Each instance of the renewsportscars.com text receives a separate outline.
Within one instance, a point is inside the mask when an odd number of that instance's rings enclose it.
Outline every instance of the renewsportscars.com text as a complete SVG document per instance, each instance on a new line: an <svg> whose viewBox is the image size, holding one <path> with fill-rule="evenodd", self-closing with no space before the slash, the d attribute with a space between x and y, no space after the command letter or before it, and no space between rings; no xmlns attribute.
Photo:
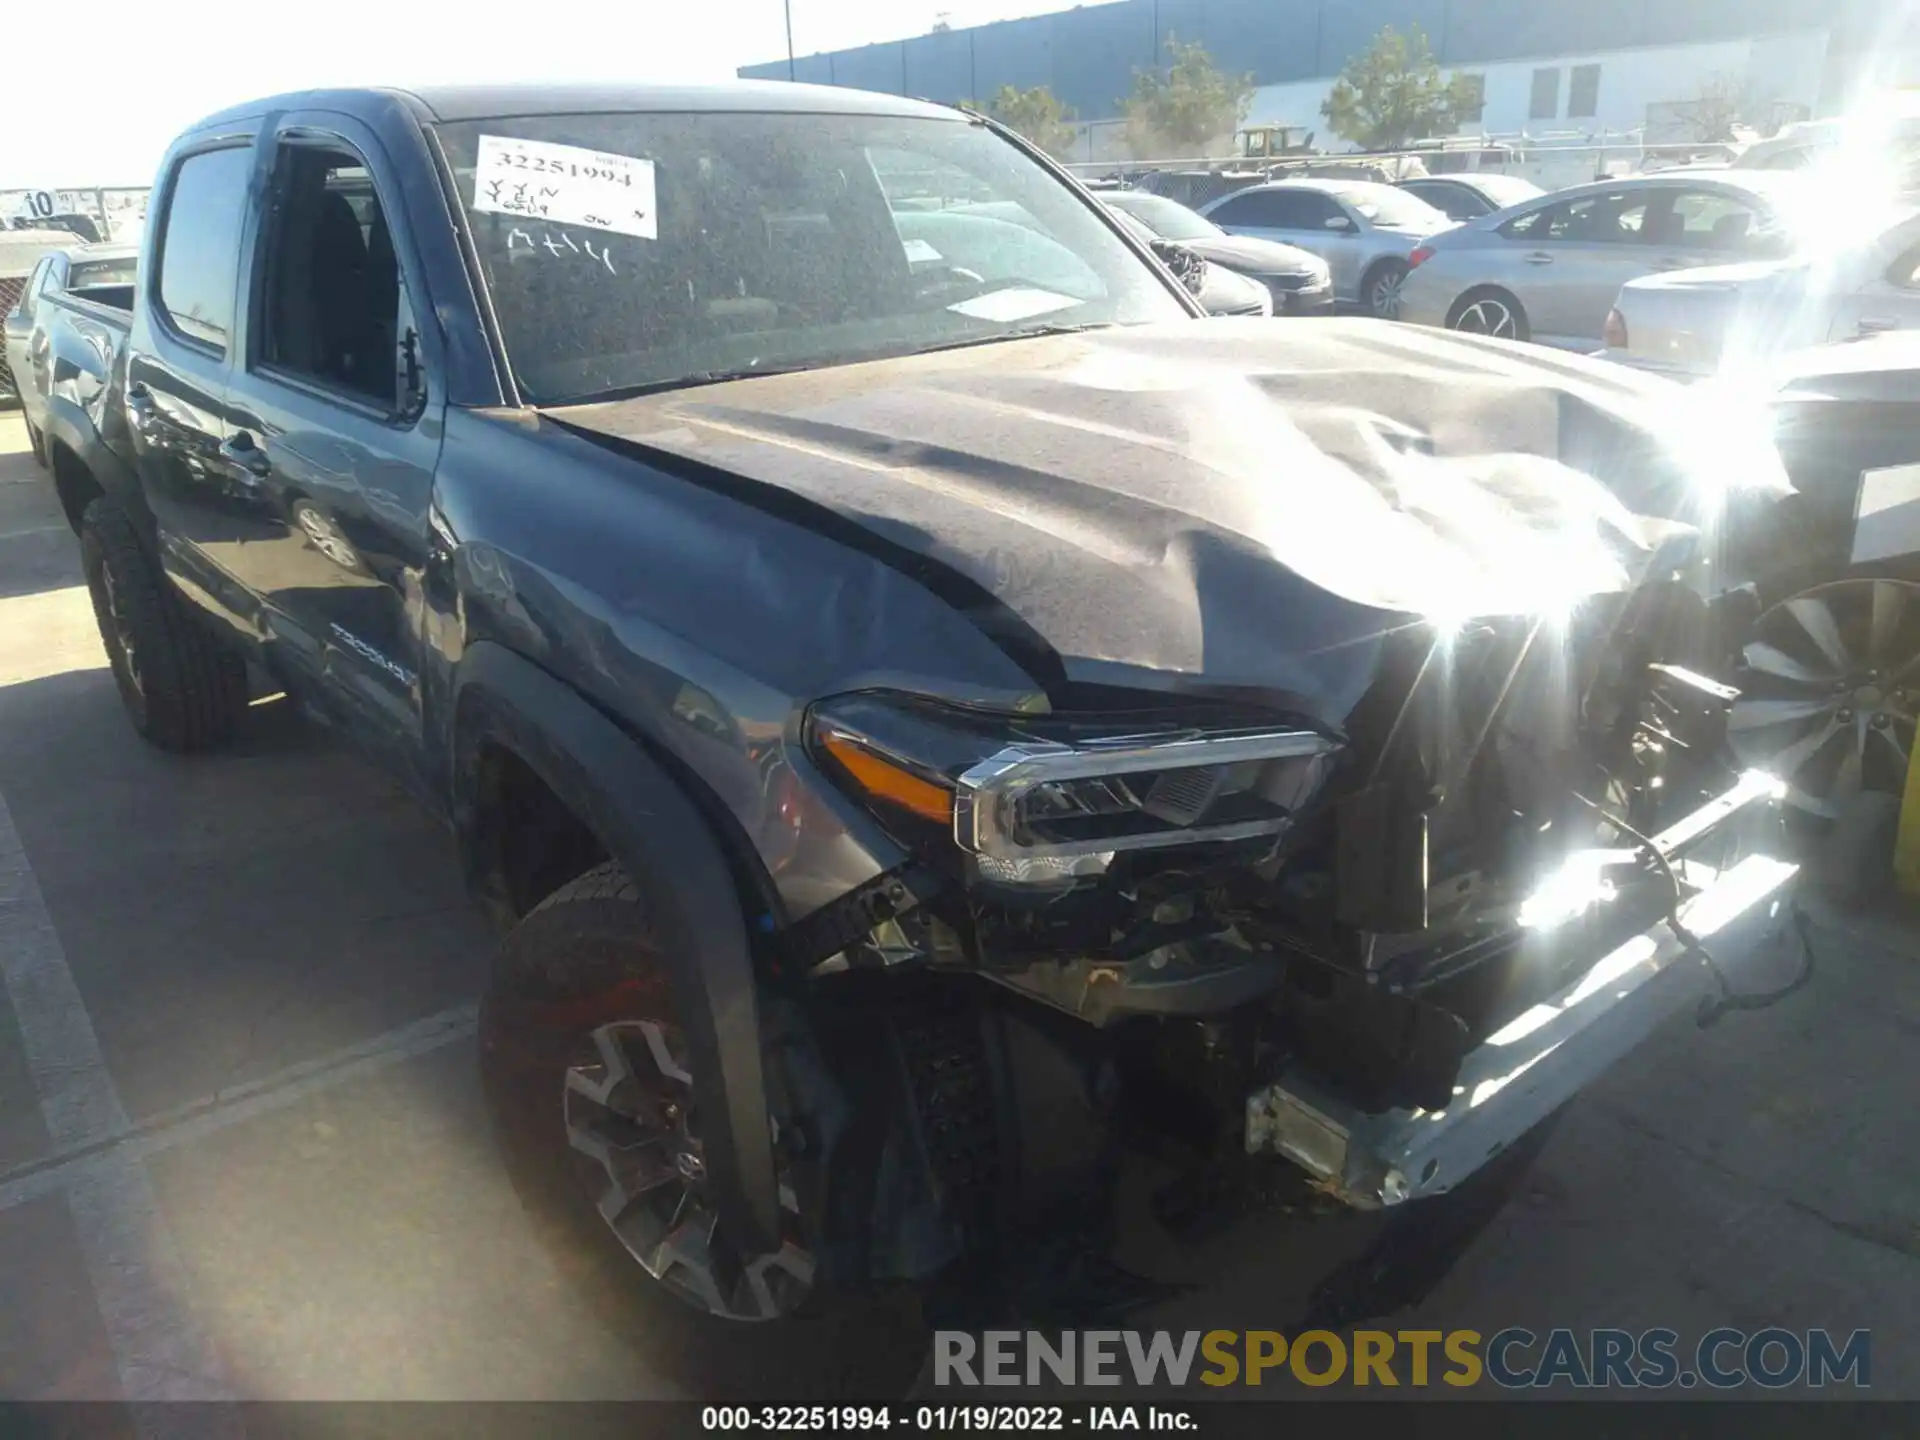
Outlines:
<svg viewBox="0 0 1920 1440"><path fill-rule="evenodd" d="M1542 1333L1514 1326L1486 1335L1474 1330L1358 1330L1349 1335L1315 1329L1290 1336L1278 1331L1038 1331L935 1332L934 1379L936 1386L1171 1386L1254 1387L1277 1384L1401 1387L1620 1388L1854 1387L1868 1389L1871 1379L1871 1332L1715 1329L1689 1342L1671 1329L1553 1329Z"/></svg>

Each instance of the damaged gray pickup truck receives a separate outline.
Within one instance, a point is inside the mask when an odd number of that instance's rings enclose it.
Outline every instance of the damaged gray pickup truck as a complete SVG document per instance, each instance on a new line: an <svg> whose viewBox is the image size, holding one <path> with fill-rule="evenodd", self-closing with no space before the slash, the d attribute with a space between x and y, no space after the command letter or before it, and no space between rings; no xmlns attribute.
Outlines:
<svg viewBox="0 0 1920 1440"><path fill-rule="evenodd" d="M141 733L172 750L208 749L234 734L259 670L408 782L454 831L475 893L508 930L482 1007L483 1074L502 1150L530 1214L575 1274L770 1392L847 1334L823 1319L887 1294L1034 1266L1057 1238L1104 1236L1118 1154L1149 1131L1183 1150L1191 1189L1260 1165L1358 1210L1417 1215L1527 1143L1566 1101L1674 1013L1738 987L1744 957L1785 921L1794 874L1771 825L1781 787L1731 761L1720 522L1730 496L1781 484L1770 442L1735 416L1684 413L1662 384L1516 345L1373 323L1207 320L1172 271L1049 161L978 116L860 92L744 84L717 90L342 91L281 97L214 116L174 144L156 186L131 328L101 403L49 420L49 445L124 701Z"/></svg>

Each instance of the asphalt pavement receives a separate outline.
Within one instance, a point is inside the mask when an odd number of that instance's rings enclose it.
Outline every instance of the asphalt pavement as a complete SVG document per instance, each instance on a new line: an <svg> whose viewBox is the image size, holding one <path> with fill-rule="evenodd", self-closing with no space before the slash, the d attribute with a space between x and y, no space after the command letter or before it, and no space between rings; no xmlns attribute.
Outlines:
<svg viewBox="0 0 1920 1440"><path fill-rule="evenodd" d="M493 939L461 894L450 840L389 784L280 702L257 704L235 752L185 760L145 748L125 722L95 632L73 541L14 414L0 414L0 1005L0 1398L624 1398L675 1394L673 1380L582 1312L531 1239L492 1151L476 1084L472 1009ZM1920 1399L1920 930L1883 917L1832 916L1819 926L1816 983L1780 1006L1699 1032L1684 1018L1574 1106L1516 1197L1402 1328L1670 1327L1690 1339L1716 1327L1872 1330L1872 1395ZM1272 1327L1301 1252L1295 1229L1255 1216L1202 1244L1141 1238L1131 1247L1157 1274L1197 1285L1134 1323L1207 1329Z"/></svg>

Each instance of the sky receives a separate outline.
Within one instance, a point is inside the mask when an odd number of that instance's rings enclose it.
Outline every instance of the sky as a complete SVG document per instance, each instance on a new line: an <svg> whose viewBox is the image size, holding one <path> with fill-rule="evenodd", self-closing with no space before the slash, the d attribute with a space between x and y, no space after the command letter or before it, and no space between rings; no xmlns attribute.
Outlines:
<svg viewBox="0 0 1920 1440"><path fill-rule="evenodd" d="M327 0L315 5L272 0L89 0L81 27L51 23L59 8L39 8L33 59L0 70L0 189L147 184L173 135L200 117L255 96L335 84L421 85L505 81L710 81L731 78L738 66L783 58L787 49L782 0L357 0ZM1063 8L1062 0L791 0L795 51L802 55L927 32L943 14L955 28Z"/></svg>

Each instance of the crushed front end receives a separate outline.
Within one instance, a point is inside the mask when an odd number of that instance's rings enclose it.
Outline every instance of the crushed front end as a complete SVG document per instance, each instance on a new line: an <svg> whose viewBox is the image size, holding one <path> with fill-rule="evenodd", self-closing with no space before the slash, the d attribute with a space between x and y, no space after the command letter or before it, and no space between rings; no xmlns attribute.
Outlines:
<svg viewBox="0 0 1920 1440"><path fill-rule="evenodd" d="M1795 868L1776 843L1778 784L1734 762L1724 727L1736 691L1704 674L1714 655L1711 616L1692 590L1670 581L1591 598L1558 615L1398 623L1380 638L1370 685L1339 726L1268 703L1095 691L1010 716L877 691L843 696L813 707L807 743L822 772L862 801L917 858L808 935L802 961L820 985L848 972L955 972L988 982L1004 1003L1072 1017L1086 1034L1067 1048L1108 1061L1190 1133L1295 1161L1322 1191L1365 1210L1448 1191L1528 1133L1784 923Z"/></svg>

